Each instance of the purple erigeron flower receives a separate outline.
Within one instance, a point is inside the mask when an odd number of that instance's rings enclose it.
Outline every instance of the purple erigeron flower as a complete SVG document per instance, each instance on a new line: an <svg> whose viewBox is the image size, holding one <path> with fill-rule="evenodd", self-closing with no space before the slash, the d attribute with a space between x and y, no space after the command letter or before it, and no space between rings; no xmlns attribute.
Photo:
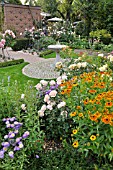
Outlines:
<svg viewBox="0 0 113 170"><path fill-rule="evenodd" d="M0 153L0 158L3 159L4 157L4 151L1 150Z"/></svg>
<svg viewBox="0 0 113 170"><path fill-rule="evenodd" d="M16 137L16 143L19 143L22 139L22 137L18 137L17 139Z"/></svg>
<svg viewBox="0 0 113 170"><path fill-rule="evenodd" d="M15 134L19 134L17 133L20 131L16 130L14 132Z"/></svg>
<svg viewBox="0 0 113 170"><path fill-rule="evenodd" d="M5 152L9 149L6 147L4 147L2 148L3 152Z"/></svg>
<svg viewBox="0 0 113 170"><path fill-rule="evenodd" d="M12 151L11 150L8 154L10 158L14 158L14 152Z"/></svg>
<svg viewBox="0 0 113 170"><path fill-rule="evenodd" d="M8 125L6 124L10 124L9 120L6 120L5 124Z"/></svg>
<svg viewBox="0 0 113 170"><path fill-rule="evenodd" d="M16 117L11 117L13 118L10 118L11 123L12 122L16 120Z"/></svg>
<svg viewBox="0 0 113 170"><path fill-rule="evenodd" d="M15 146L14 149L14 151L16 151L20 150L20 147L19 146Z"/></svg>
<svg viewBox="0 0 113 170"><path fill-rule="evenodd" d="M2 146L7 147L11 146L10 145L10 143L8 142L2 142Z"/></svg>
<svg viewBox="0 0 113 170"><path fill-rule="evenodd" d="M6 124L6 127L9 128L11 127L11 124Z"/></svg>
<svg viewBox="0 0 113 170"><path fill-rule="evenodd" d="M16 126L14 124L10 124L10 127L13 128Z"/></svg>
<svg viewBox="0 0 113 170"><path fill-rule="evenodd" d="M25 133L21 136L24 138L27 138L29 135L30 134L29 131L28 131L24 132Z"/></svg>
<svg viewBox="0 0 113 170"><path fill-rule="evenodd" d="M18 144L20 145L18 146L20 149L24 147L23 143L20 141Z"/></svg>
<svg viewBox="0 0 113 170"><path fill-rule="evenodd" d="M36 155L37 160L39 157L39 155Z"/></svg>
<svg viewBox="0 0 113 170"><path fill-rule="evenodd" d="M44 93L47 94L48 94L52 91L50 90L48 90Z"/></svg>
<svg viewBox="0 0 113 170"><path fill-rule="evenodd" d="M14 138L15 137L15 133L13 132L9 134L9 138Z"/></svg>

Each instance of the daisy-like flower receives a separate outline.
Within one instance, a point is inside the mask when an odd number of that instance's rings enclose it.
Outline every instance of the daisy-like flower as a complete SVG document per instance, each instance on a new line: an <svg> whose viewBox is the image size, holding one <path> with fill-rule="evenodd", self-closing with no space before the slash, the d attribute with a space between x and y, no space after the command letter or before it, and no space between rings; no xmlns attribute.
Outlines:
<svg viewBox="0 0 113 170"><path fill-rule="evenodd" d="M72 132L73 134L77 134L78 130L76 129L75 128Z"/></svg>
<svg viewBox="0 0 113 170"><path fill-rule="evenodd" d="M95 135L91 135L90 138L90 140L94 141L95 139L96 141L96 136Z"/></svg>
<svg viewBox="0 0 113 170"><path fill-rule="evenodd" d="M12 151L11 150L8 154L10 158L14 158L14 152Z"/></svg>
<svg viewBox="0 0 113 170"><path fill-rule="evenodd" d="M76 116L76 112L71 112L70 115L72 117Z"/></svg>
<svg viewBox="0 0 113 170"><path fill-rule="evenodd" d="M74 148L78 148L79 144L78 141L74 141L72 145Z"/></svg>

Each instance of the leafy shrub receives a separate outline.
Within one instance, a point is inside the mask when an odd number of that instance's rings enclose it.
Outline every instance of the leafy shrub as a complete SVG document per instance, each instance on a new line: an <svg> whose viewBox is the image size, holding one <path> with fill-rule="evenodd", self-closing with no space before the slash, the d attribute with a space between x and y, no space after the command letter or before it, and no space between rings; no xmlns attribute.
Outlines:
<svg viewBox="0 0 113 170"><path fill-rule="evenodd" d="M34 40L34 44L33 49L34 47L35 51L39 51L43 49L47 49L48 45L55 44L56 44L56 42L52 37L46 36L41 37L39 40Z"/></svg>
<svg viewBox="0 0 113 170"><path fill-rule="evenodd" d="M53 51L51 50L45 50L47 51L43 51L39 53L39 57L43 57L49 54L53 53Z"/></svg>
<svg viewBox="0 0 113 170"><path fill-rule="evenodd" d="M24 59L20 59L18 60L14 60L5 62L1 62L0 65L0 67L5 67L19 64L24 62Z"/></svg>
<svg viewBox="0 0 113 170"><path fill-rule="evenodd" d="M70 44L71 47L77 49L89 49L89 44L88 40L84 39L78 39L76 38L74 42Z"/></svg>
<svg viewBox="0 0 113 170"><path fill-rule="evenodd" d="M107 30L103 29L102 30L92 31L90 33L90 37L94 39L95 38L100 41L107 45L110 43L111 39L111 34L109 34Z"/></svg>
<svg viewBox="0 0 113 170"><path fill-rule="evenodd" d="M26 38L20 38L22 39L17 39L16 38L15 43L14 42L12 46L11 46L14 51L19 51L25 49L29 48L27 47L32 47L32 41Z"/></svg>

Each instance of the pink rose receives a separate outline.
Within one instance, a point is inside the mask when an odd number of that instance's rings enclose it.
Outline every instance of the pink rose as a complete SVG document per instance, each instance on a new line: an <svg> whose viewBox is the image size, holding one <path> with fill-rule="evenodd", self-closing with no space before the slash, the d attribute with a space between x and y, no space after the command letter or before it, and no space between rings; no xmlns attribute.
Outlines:
<svg viewBox="0 0 113 170"><path fill-rule="evenodd" d="M52 90L49 94L50 97L55 97L57 93L57 91L56 90Z"/></svg>
<svg viewBox="0 0 113 170"><path fill-rule="evenodd" d="M45 94L44 101L44 102L48 102L50 98L51 97L47 94L46 96Z"/></svg>
<svg viewBox="0 0 113 170"><path fill-rule="evenodd" d="M4 48L4 46L0 41L0 48Z"/></svg>
<svg viewBox="0 0 113 170"><path fill-rule="evenodd" d="M4 46L6 41L5 39L1 39L1 42Z"/></svg>

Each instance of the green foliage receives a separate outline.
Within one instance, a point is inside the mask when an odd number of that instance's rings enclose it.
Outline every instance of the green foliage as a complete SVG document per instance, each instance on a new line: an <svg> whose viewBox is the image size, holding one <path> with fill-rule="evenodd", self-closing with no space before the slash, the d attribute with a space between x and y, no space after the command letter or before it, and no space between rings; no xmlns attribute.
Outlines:
<svg viewBox="0 0 113 170"><path fill-rule="evenodd" d="M13 152L12 147L16 146L13 142L14 146L10 145L4 155L4 159L0 159L0 168L2 168L6 170L10 169L11 170L18 169L23 170L25 166L25 163L28 163L31 158L36 156L42 148L43 142L43 134L40 130L39 118L36 112L35 111L36 107L35 103L37 99L35 94L36 94L35 90L31 81L27 82L27 83L24 90L21 89L16 80L15 82L11 87L10 84L6 88L3 83L0 88L0 113L1 111L0 118L0 125L1 123L2 127L0 130L0 142L1 144L4 140L5 142L4 135L7 135L8 131L8 129L11 131L14 129L8 128L5 128L5 123L1 121L3 120L1 119L10 117L16 117L18 122L19 122L23 123L21 129L20 127L18 134L15 136L22 136L24 131L29 131L30 135L24 140L23 138L23 141L24 147L18 151L14 152L14 157L13 159L9 158L8 153L11 149ZM11 139L15 141L15 137ZM10 143L10 139L6 139L9 141ZM24 96L21 95L23 94ZM34 103L31 102L33 101Z"/></svg>
<svg viewBox="0 0 113 170"><path fill-rule="evenodd" d="M33 45L34 50L38 52L39 51L43 49L47 49L48 45L55 44L56 44L56 42L52 37L46 36L41 37L39 40L35 40L34 43L34 47Z"/></svg>
<svg viewBox="0 0 113 170"><path fill-rule="evenodd" d="M43 57L49 54L54 53L52 50L45 50L47 51L43 51L39 53L39 57Z"/></svg>
<svg viewBox="0 0 113 170"><path fill-rule="evenodd" d="M18 59L20 60L14 60L5 62L1 62L0 64L0 68L3 67L5 67L19 64L24 62L24 60L22 59Z"/></svg>
<svg viewBox="0 0 113 170"><path fill-rule="evenodd" d="M16 39L14 43L12 44L11 48L15 51L19 51L25 49L26 49L31 46L29 45L32 44L32 41L26 38L22 38L20 39Z"/></svg>
<svg viewBox="0 0 113 170"><path fill-rule="evenodd" d="M110 42L111 38L111 34L109 34L107 30L103 29L101 30L91 31L90 33L90 37L94 39L94 38L98 40L99 41L103 42L103 43L108 45Z"/></svg>
<svg viewBox="0 0 113 170"><path fill-rule="evenodd" d="M22 71L23 67L27 65L29 63L22 63L20 64L11 66L2 68L0 68L0 83L4 83L4 86L8 86L8 76L10 80L10 83L11 85L16 81L14 80L18 81L21 86L21 89L24 89L24 87L29 79L30 80L31 80L34 85L38 83L39 80L34 78L30 78L22 74Z"/></svg>
<svg viewBox="0 0 113 170"><path fill-rule="evenodd" d="M70 146L68 146L68 147L55 150L47 151L43 152L40 154L40 158L38 160L32 159L27 167L27 168L35 170L52 170L50 169L59 170L87 170L85 169L90 170L107 170L109 166L109 170L112 170L113 166L113 164L109 162L106 160L99 160L97 156L96 158L96 155L91 156L91 155L87 158L84 157L83 154L81 154L77 152Z"/></svg>
<svg viewBox="0 0 113 170"><path fill-rule="evenodd" d="M89 49L89 44L88 40L87 40L84 38L85 39L81 38L82 39L75 38L75 41L69 45L72 46L70 47L77 49Z"/></svg>

